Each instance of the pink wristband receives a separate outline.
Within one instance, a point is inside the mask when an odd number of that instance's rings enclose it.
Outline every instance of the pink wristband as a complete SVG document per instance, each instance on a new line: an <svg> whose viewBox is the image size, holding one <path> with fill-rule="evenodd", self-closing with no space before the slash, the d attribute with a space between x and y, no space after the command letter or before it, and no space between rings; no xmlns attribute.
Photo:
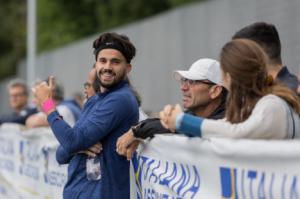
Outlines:
<svg viewBox="0 0 300 199"><path fill-rule="evenodd" d="M42 109L44 113L48 113L50 110L55 108L55 104L53 100L51 99L47 99L49 100L44 101L42 105Z"/></svg>

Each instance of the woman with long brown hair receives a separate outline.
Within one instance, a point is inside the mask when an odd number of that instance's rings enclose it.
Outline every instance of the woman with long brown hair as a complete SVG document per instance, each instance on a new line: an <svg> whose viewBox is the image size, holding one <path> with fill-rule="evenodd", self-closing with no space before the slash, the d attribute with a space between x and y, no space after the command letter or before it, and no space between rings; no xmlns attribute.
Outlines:
<svg viewBox="0 0 300 199"><path fill-rule="evenodd" d="M220 55L220 59L224 86L228 89L229 93L227 99L225 119L221 120L211 120L193 116L182 113L181 109L179 105L173 106L167 105L160 114L162 124L167 128L190 136L211 137L247 138L258 139L290 139L300 137L300 99L292 90L278 83L273 81L272 77L268 76L266 68L267 57L259 45L250 40L244 39L237 39L229 42L223 47Z"/></svg>

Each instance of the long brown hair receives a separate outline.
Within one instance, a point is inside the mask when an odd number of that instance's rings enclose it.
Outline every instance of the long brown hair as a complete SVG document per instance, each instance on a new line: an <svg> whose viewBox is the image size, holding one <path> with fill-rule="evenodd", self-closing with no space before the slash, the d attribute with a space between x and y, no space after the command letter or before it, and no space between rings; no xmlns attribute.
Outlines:
<svg viewBox="0 0 300 199"><path fill-rule="evenodd" d="M229 74L231 78L230 91L227 99L226 110L226 119L232 123L237 123L245 121L250 115L254 107L259 99L268 94L273 94L278 96L285 100L299 115L300 113L300 103L299 98L293 91L286 87L272 81L268 75L266 67L267 61L268 58L260 46L253 41L246 39L236 39L227 43L222 49L220 56L220 61L223 72Z"/></svg>

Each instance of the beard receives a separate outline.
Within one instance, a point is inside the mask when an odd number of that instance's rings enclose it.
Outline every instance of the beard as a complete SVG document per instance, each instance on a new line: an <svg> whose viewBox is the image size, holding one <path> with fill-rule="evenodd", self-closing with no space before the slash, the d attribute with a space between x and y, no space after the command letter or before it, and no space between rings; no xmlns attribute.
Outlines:
<svg viewBox="0 0 300 199"><path fill-rule="evenodd" d="M104 88L109 89L113 87L119 83L121 81L125 79L126 75L126 71L124 70L125 71L120 71L120 74L117 75L113 70L109 69L101 69L98 74L96 80L100 86ZM104 82L106 81L101 80L101 76L105 74L107 74L113 76L113 81L111 81L110 83Z"/></svg>

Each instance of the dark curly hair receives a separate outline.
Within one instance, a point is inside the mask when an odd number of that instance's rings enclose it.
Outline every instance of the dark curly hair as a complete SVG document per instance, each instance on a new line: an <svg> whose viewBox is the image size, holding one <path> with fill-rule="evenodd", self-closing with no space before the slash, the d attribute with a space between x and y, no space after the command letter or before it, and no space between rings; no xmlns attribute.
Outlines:
<svg viewBox="0 0 300 199"><path fill-rule="evenodd" d="M123 54L126 59L126 60L129 64L134 57L136 53L136 49L135 46L134 46L126 35L118 34L114 32L107 32L109 33L104 33L99 36L93 43L94 53L96 61L97 59L98 54L103 48L101 47L107 43L114 43L117 47L118 45L118 50Z"/></svg>

